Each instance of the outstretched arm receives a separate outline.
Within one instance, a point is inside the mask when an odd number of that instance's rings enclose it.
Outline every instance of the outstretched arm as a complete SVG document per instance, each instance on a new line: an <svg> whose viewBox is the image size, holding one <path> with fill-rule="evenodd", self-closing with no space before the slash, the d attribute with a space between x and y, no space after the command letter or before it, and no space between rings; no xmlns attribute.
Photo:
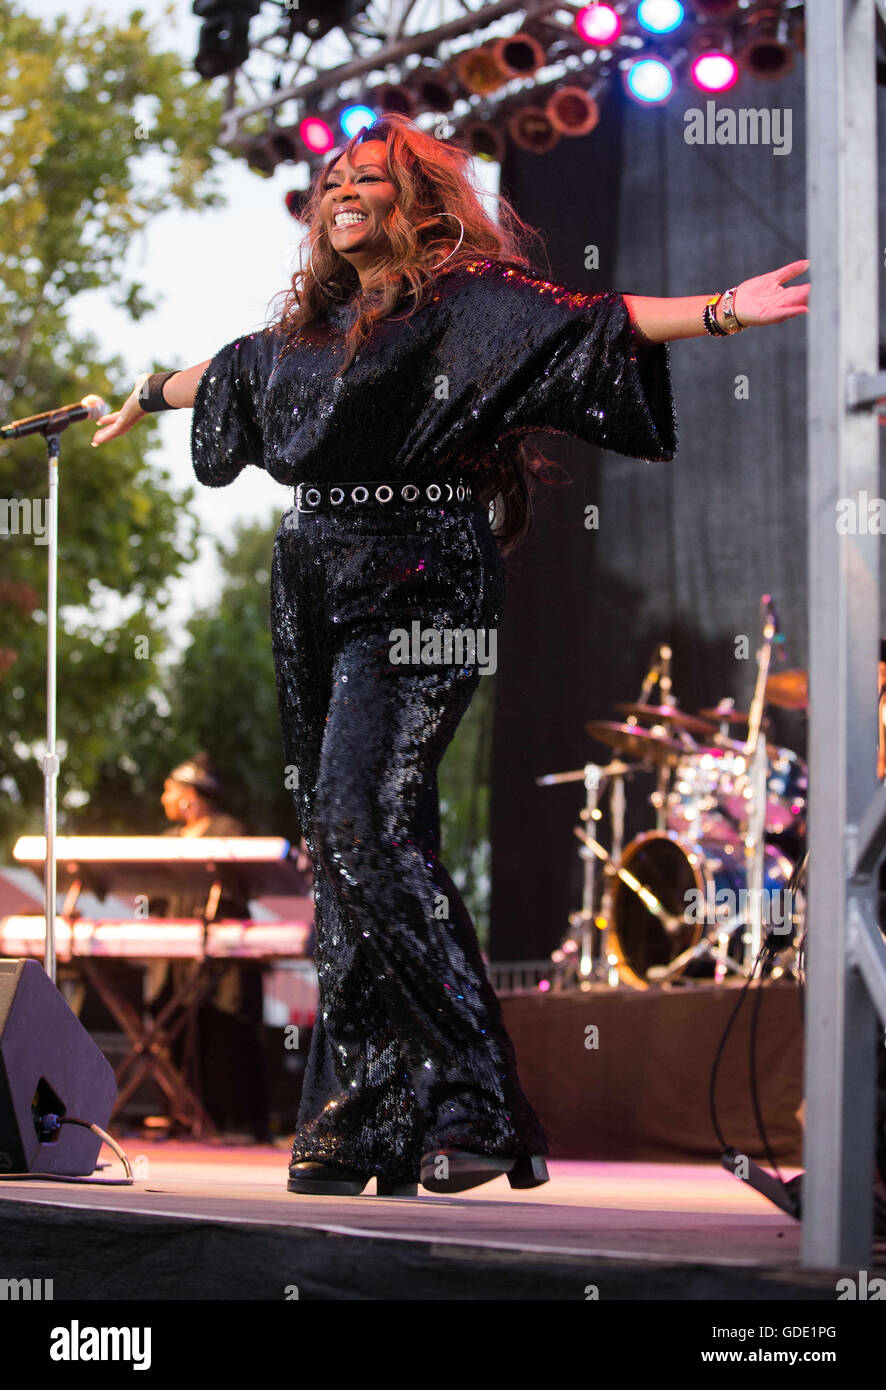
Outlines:
<svg viewBox="0 0 886 1390"><path fill-rule="evenodd" d="M785 288L784 282L797 277L808 269L810 261L800 260L740 283L735 292L734 311L741 324L746 327L778 323L808 312L809 283ZM703 312L710 295L666 298L625 295L624 299L636 337L642 342L657 343L692 337L704 336ZM725 328L719 303L715 311L718 324Z"/></svg>
<svg viewBox="0 0 886 1390"><path fill-rule="evenodd" d="M119 411L113 412L103 418L95 432L92 441L94 447L124 434L147 414L138 403L138 396L141 385L149 374L145 373L138 377L132 392ZM207 360L176 373L165 382L162 389L163 396L168 405L177 408L189 408L193 406L198 384L212 359Z"/></svg>

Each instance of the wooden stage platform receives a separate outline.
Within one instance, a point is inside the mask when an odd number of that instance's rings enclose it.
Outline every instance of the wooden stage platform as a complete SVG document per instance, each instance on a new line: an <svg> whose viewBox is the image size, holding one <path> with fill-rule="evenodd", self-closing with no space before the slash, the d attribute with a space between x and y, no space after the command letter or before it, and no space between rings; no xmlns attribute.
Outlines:
<svg viewBox="0 0 886 1390"><path fill-rule="evenodd" d="M835 1300L835 1271L806 1271L799 1266L800 1227L719 1167L689 1164L552 1161L550 1184L527 1192L513 1192L503 1178L462 1195L388 1199L366 1194L353 1198L307 1197L285 1191L288 1152L282 1147L237 1147L123 1137L121 1141L139 1176L132 1188L16 1180L0 1182L0 1251L15 1277L52 1277L55 1299L282 1299L290 1287L303 1299L586 1299L591 1286L606 1300ZM119 1176L116 1159L100 1176Z"/></svg>

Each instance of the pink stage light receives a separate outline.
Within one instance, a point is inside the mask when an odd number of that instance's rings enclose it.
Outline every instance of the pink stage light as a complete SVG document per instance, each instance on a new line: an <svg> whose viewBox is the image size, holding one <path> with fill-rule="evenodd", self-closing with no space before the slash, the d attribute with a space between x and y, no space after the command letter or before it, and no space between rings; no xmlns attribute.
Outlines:
<svg viewBox="0 0 886 1390"><path fill-rule="evenodd" d="M586 42L601 46L607 45L616 39L621 30L621 18L610 6L601 4L589 6L579 12L576 18L577 29Z"/></svg>
<svg viewBox="0 0 886 1390"><path fill-rule="evenodd" d="M299 126L299 135L308 149L315 153L323 154L332 149L335 143L335 138L332 130L326 122L315 116L310 116L303 119Z"/></svg>
<svg viewBox="0 0 886 1390"><path fill-rule="evenodd" d="M723 92L734 86L738 79L738 67L732 58L723 53L709 52L698 57L691 66L691 78L695 86L701 90L711 92Z"/></svg>

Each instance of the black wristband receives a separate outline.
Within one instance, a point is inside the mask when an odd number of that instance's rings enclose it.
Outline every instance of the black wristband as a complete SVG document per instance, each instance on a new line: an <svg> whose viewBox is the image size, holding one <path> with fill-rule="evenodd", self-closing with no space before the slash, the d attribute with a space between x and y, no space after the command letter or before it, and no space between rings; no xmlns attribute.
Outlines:
<svg viewBox="0 0 886 1390"><path fill-rule="evenodd" d="M138 403L144 412L153 413L174 408L163 398L162 387L171 376L176 374L176 369L163 373L155 373L149 376L140 389L138 399Z"/></svg>

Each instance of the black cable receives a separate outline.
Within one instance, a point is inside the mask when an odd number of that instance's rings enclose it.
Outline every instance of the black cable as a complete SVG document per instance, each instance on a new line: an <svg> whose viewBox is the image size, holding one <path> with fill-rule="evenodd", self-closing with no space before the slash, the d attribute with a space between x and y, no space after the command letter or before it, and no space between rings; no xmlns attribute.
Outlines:
<svg viewBox="0 0 886 1390"><path fill-rule="evenodd" d="M756 1126L768 1163L779 1181L784 1187L785 1183L770 1144L763 1117L757 1082L757 1039L759 1027L761 1006L766 976L762 967L761 974L755 996L749 1040L749 1057L750 1091ZM771 934L761 949L761 956L768 952L772 938ZM762 963L765 968L765 958Z"/></svg>
<svg viewBox="0 0 886 1390"><path fill-rule="evenodd" d="M757 963L756 961L744 984L723 1032L713 1060L709 1090L709 1111L712 1124L723 1153L731 1148L727 1143L719 1124L716 1106L716 1083L720 1065L728 1038L747 995L748 990L752 982Z"/></svg>
<svg viewBox="0 0 886 1390"><path fill-rule="evenodd" d="M90 1185L133 1185L134 1179L133 1171L128 1157L116 1141L96 1124L71 1116L55 1116L47 1115L41 1117L41 1124L51 1120L56 1122L47 1132L52 1133L62 1125L69 1124L87 1128L103 1140L122 1161L127 1177L114 1179L35 1172L13 1173L0 1173L0 1180L29 1180L36 1179Z"/></svg>

